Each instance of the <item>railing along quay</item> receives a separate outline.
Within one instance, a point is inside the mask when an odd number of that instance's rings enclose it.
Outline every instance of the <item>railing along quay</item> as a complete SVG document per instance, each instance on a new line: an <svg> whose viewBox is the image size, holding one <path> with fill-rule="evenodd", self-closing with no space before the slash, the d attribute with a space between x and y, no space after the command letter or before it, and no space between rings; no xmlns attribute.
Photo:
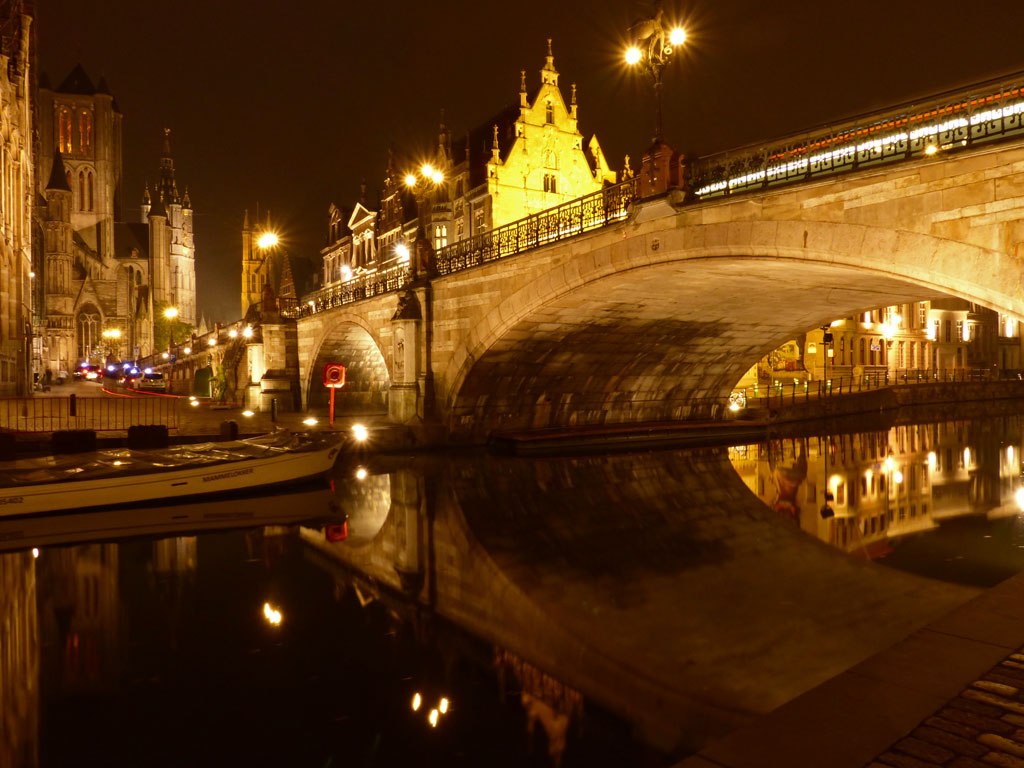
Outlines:
<svg viewBox="0 0 1024 768"><path fill-rule="evenodd" d="M698 201L815 180L833 175L987 144L1024 133L1024 72L931 97L777 141L747 147L697 159L690 166L688 184Z"/></svg>
<svg viewBox="0 0 1024 768"><path fill-rule="evenodd" d="M1024 380L1024 371L997 371L988 368L960 369L899 369L893 372L881 371L866 372L859 375L840 375L812 381L807 379L781 380L735 389L730 396L730 408L734 411L747 407L774 407L805 402L815 399L833 397L905 385L979 382L1003 380Z"/></svg>
<svg viewBox="0 0 1024 768"><path fill-rule="evenodd" d="M162 397L81 397L72 395L68 397L49 397L0 399L0 431L20 433L41 433L75 429L89 429L97 431L124 431L133 426L160 424L176 430L179 425L179 399Z"/></svg>

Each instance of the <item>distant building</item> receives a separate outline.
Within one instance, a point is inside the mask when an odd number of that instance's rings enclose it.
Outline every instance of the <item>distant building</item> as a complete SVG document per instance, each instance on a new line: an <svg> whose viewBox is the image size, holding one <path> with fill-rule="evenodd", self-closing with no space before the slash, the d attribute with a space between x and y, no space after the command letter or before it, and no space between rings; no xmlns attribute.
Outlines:
<svg viewBox="0 0 1024 768"><path fill-rule="evenodd" d="M275 238L272 245L260 245L261 236L273 232L269 214L263 224L251 228L248 211L245 211L242 231L242 265L241 310L243 319L249 314L250 308L259 306L266 296L293 303L305 293L311 290L317 281L316 269L309 259L289 253Z"/></svg>
<svg viewBox="0 0 1024 768"><path fill-rule="evenodd" d="M440 127L437 146L430 164L438 179L425 177L419 168L397 168L394 153L389 154L384 186L375 210L364 195L351 209L330 205L328 242L323 251L323 284L328 285L403 263L408 259L406 248L410 249L420 227L435 250L473 237L519 219L596 191L616 180L616 174L609 167L595 135L585 144L578 127L578 109L575 84L568 105L563 96L549 41L539 85L528 93L525 70L521 74L518 100L461 137L454 139L444 123ZM414 187L406 184L407 173L416 178Z"/></svg>
<svg viewBox="0 0 1024 768"><path fill-rule="evenodd" d="M784 392L792 381L799 383L826 379L865 383L891 381L957 377L967 370L1005 376L1023 375L1021 325L1013 318L959 298L951 297L880 308L833 321L827 329L832 339L825 341L825 329L814 329L786 343L766 356L740 380L738 388L762 384L783 382Z"/></svg>
<svg viewBox="0 0 1024 768"><path fill-rule="evenodd" d="M32 215L34 182L32 106L31 102L33 45L31 6L24 2L0 3L0 145L0 396L28 395L32 380L31 352L33 295L32 288Z"/></svg>
<svg viewBox="0 0 1024 768"><path fill-rule="evenodd" d="M126 222L123 215L122 114L103 80L95 87L82 67L77 65L56 90L43 80L38 91L38 179L46 181L39 191L38 226L45 234L38 258L41 306L37 319L38 367L56 376L86 361L131 360L154 352L154 325L169 306L178 310L178 322L196 323L195 255L191 204L188 193L179 194L170 150L169 131L165 131L158 179L151 194L148 186L143 195L140 222Z"/></svg>

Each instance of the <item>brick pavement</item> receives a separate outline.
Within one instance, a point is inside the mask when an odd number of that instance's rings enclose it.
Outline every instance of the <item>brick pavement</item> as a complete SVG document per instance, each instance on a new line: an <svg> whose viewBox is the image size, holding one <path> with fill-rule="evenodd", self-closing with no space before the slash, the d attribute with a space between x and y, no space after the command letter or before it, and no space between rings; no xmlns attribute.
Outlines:
<svg viewBox="0 0 1024 768"><path fill-rule="evenodd" d="M1024 654L1017 652L1009 655L958 695L875 758L867 768L1020 768L1024 768Z"/></svg>

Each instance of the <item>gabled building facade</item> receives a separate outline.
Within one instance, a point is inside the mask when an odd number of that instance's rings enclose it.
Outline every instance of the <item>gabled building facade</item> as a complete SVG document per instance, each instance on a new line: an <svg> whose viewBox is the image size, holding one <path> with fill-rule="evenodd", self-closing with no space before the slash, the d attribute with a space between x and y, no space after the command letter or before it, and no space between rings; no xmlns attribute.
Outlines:
<svg viewBox="0 0 1024 768"><path fill-rule="evenodd" d="M379 204L375 210L363 198L349 214L335 204L329 208L329 239L323 251L323 284L330 285L404 263L420 227L436 250L601 189L604 185L615 183L617 175L609 167L595 135L586 144L578 126L578 107L575 83L568 104L562 94L549 39L547 52L538 87L528 93L525 70L520 73L519 99L460 138L454 138L446 125L441 124L434 156L428 159L432 174L426 177L410 159L407 169L397 169L394 154L390 152ZM415 181L410 187L405 180L410 174Z"/></svg>

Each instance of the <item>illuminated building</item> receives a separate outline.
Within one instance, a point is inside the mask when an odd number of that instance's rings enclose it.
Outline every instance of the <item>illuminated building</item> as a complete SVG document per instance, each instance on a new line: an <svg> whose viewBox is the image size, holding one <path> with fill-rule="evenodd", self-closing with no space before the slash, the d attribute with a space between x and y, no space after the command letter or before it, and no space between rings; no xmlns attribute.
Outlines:
<svg viewBox="0 0 1024 768"><path fill-rule="evenodd" d="M191 204L188 193L178 193L168 131L164 132L158 179L151 194L148 185L142 196L142 214L140 222L126 222L123 217L122 114L103 80L95 86L81 66L76 66L58 88L51 88L43 77L38 93L39 152L36 161L39 194L47 203L38 210L38 226L45 234L36 254L41 310L36 320L41 368L56 376L59 371L71 371L82 360L100 361L105 358L134 359L154 352L154 317L167 306L177 308L179 322L191 325L196 321L195 258ZM113 330L120 332L115 342L102 334Z"/></svg>
<svg viewBox="0 0 1024 768"><path fill-rule="evenodd" d="M834 389L839 379L868 384L902 382L904 375L910 380L953 377L967 369L982 369L995 372L1016 372L1022 368L1020 323L1008 316L958 298L941 299L884 307L833 321L827 329L832 341L825 343L825 329L814 329L788 342L764 357L736 384L739 388L772 382L785 382L783 392L790 382L832 380Z"/></svg>
<svg viewBox="0 0 1024 768"><path fill-rule="evenodd" d="M33 136L31 94L33 74L30 70L32 59L31 11L24 2L0 3L0 60L0 121L3 131L3 141L0 147L0 395L27 394L31 385L31 327L33 307L32 274L32 248L33 232L31 216L33 201L31 191L34 187L32 157Z"/></svg>
<svg viewBox="0 0 1024 768"><path fill-rule="evenodd" d="M328 285L405 263L420 227L435 250L473 237L498 227L596 191L616 180L594 135L586 144L578 126L578 108L575 83L567 105L562 92L549 41L548 50L536 89L528 91L525 71L521 72L518 99L490 119L456 138L442 122L433 156L409 162L409 169L397 168L394 154L390 153L378 207L374 210L364 194L350 211L333 204L330 208L328 245L323 249L323 284ZM431 174L423 173L423 162L429 163Z"/></svg>

